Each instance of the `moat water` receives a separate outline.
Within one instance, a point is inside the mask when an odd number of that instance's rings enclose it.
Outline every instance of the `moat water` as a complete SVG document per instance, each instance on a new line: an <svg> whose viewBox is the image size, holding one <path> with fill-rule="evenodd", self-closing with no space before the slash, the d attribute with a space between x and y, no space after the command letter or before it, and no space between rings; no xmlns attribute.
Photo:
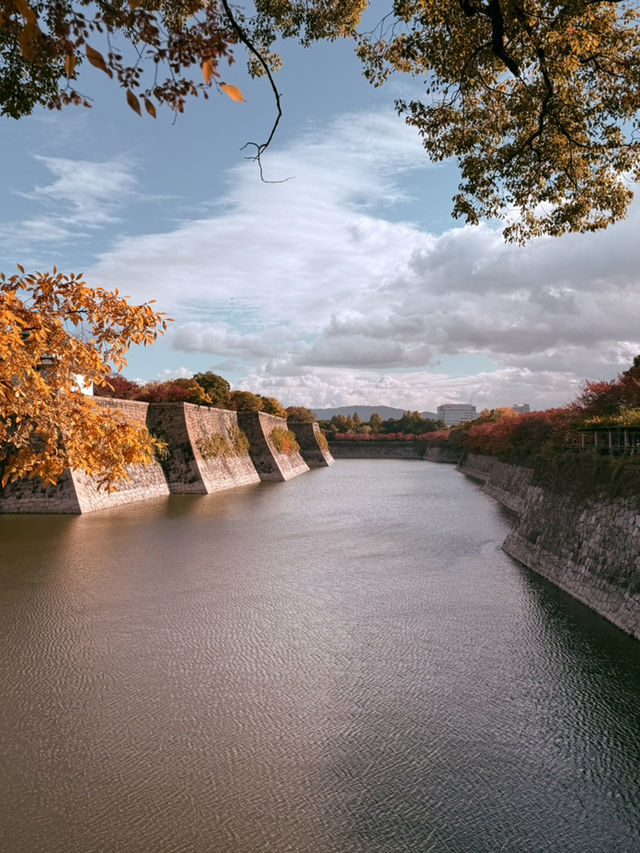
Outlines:
<svg viewBox="0 0 640 853"><path fill-rule="evenodd" d="M403 460L343 460L283 484L262 485L206 497L178 497L80 517L0 516L0 850L15 853L493 853L638 853L640 849L640 645L506 556L499 548L510 525L501 508L450 466Z"/></svg>

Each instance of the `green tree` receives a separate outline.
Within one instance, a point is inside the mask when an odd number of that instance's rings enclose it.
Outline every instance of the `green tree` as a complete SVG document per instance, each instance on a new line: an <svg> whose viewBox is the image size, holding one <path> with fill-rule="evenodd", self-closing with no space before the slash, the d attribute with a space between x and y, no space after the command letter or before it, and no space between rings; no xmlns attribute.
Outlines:
<svg viewBox="0 0 640 853"><path fill-rule="evenodd" d="M315 413L306 407L298 406L291 406L286 409L288 421L295 423L300 423L302 422L311 423L317 420Z"/></svg>
<svg viewBox="0 0 640 853"><path fill-rule="evenodd" d="M262 410L267 413L281 417L286 419L287 413L285 409L282 405L276 398L261 396L262 404Z"/></svg>
<svg viewBox="0 0 640 853"><path fill-rule="evenodd" d="M205 372L196 373L193 378L204 390L210 399L212 406L219 408L228 408L230 400L230 395L231 391L229 382L222 377L210 371Z"/></svg>
<svg viewBox="0 0 640 853"><path fill-rule="evenodd" d="M377 413L372 413L369 420L369 426L371 427L371 431L375 434L382 432L383 421L382 417Z"/></svg>
<svg viewBox="0 0 640 853"><path fill-rule="evenodd" d="M238 390L231 392L230 399L230 408L239 411L263 411L263 401L259 396L250 392Z"/></svg>

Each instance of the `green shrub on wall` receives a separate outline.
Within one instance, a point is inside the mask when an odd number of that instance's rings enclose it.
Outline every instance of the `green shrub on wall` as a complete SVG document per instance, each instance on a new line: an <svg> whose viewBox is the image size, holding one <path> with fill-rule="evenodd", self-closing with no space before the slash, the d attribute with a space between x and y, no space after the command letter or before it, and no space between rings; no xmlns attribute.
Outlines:
<svg viewBox="0 0 640 853"><path fill-rule="evenodd" d="M232 456L239 456L246 455L249 450L249 441L244 432L237 427L234 426L229 429L228 440L223 434L215 433L197 440L196 445L203 458L207 460L214 458L222 458Z"/></svg>
<svg viewBox="0 0 640 853"><path fill-rule="evenodd" d="M250 443L245 433L238 427L234 426L228 431L232 446L237 456L242 456L248 454L250 447Z"/></svg>
<svg viewBox="0 0 640 853"><path fill-rule="evenodd" d="M329 447L328 441L325 435L319 429L316 434L317 441L320 448L325 451L328 451Z"/></svg>
<svg viewBox="0 0 640 853"><path fill-rule="evenodd" d="M223 435L219 434L213 434L201 438L196 441L196 445L204 460L208 460L214 458L222 458L233 454L233 448L227 442Z"/></svg>
<svg viewBox="0 0 640 853"><path fill-rule="evenodd" d="M290 455L299 451L300 447L293 432L289 430L277 427L272 430L269 437L278 452Z"/></svg>
<svg viewBox="0 0 640 853"><path fill-rule="evenodd" d="M149 430L150 436L158 442L154 446L154 456L158 462L162 463L168 460L171 456L171 452L168 439L162 431L158 430Z"/></svg>

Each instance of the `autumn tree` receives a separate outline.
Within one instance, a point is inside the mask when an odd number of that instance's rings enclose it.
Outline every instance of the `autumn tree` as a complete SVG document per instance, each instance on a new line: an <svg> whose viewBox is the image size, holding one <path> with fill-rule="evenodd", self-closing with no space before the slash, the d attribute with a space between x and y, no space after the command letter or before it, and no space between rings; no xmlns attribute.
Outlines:
<svg viewBox="0 0 640 853"><path fill-rule="evenodd" d="M640 357L635 358L632 366L613 380L609 381L587 381L575 401L574 406L579 414L583 418L617 415L627 409L640 409Z"/></svg>
<svg viewBox="0 0 640 853"><path fill-rule="evenodd" d="M296 38L306 45L318 39L354 38L367 78L377 86L395 72L406 73L424 82L425 97L396 102L398 110L419 133L429 156L435 160L456 158L462 177L454 202L453 214L475 224L483 217L507 217L506 238L521 241L536 235L599 230L624 217L632 197L630 182L640 179L640 146L638 116L640 105L640 30L636 5L633 1L572 0L564 4L540 0L394 0L393 11L366 33L357 31L368 0L255 0L254 8L245 12L230 6L227 0L136 0L92 3L88 0L6 0L0 14L0 112L17 118L29 113L37 103L50 107L89 102L79 89L78 71L84 61L103 71L123 88L129 108L154 117L159 104L181 113L188 97L206 93L213 83L235 100L244 100L234 83L223 81L221 68L241 48L253 73L267 75L276 101L277 117L267 141L254 147L258 159L272 138L281 113L280 96L272 76L280 61L273 47L278 38Z"/></svg>
<svg viewBox="0 0 640 853"><path fill-rule="evenodd" d="M106 383L96 389L96 393L98 396L122 399L137 399L142 387L139 383L129 379L120 374L114 374L106 377Z"/></svg>
<svg viewBox="0 0 640 853"><path fill-rule="evenodd" d="M371 431L375 434L377 434L381 432L383 428L383 418L377 413L375 412L370 415L369 421L369 426L371 427Z"/></svg>
<svg viewBox="0 0 640 853"><path fill-rule="evenodd" d="M312 423L318 420L313 411L303 406L291 406L286 409L287 420L293 423Z"/></svg>
<svg viewBox="0 0 640 853"><path fill-rule="evenodd" d="M248 391L237 390L232 392L230 396L230 409L240 411L263 411L263 402L260 396Z"/></svg>
<svg viewBox="0 0 640 853"><path fill-rule="evenodd" d="M640 33L636 3L581 0L560 4L546 0L420 0L395 0L393 16L375 34L361 38L359 48L369 79L378 85L393 69L425 79L425 99L397 102L398 109L419 132L428 153L435 161L456 156L463 178L454 201L454 214L476 224L481 217L498 217L511 208L513 221L504 230L508 239L523 240L540 233L558 235L568 231L594 231L623 217L632 197L628 179L638 180L640 165L640 143L637 132L640 101Z"/></svg>
<svg viewBox="0 0 640 853"><path fill-rule="evenodd" d="M231 389L228 381L222 377L210 371L208 371L194 374L194 379L204 390L210 399L212 406L220 408L228 408L229 406Z"/></svg>
<svg viewBox="0 0 640 853"><path fill-rule="evenodd" d="M126 363L126 353L132 344L151 344L166 327L164 316L154 311L149 304L131 305L127 298L100 288L89 288L81 277L57 272L28 274L19 266L20 273L8 278L0 273L0 461L3 485L21 478L39 476L46 483L54 483L66 468L76 468L96 477L103 486L128 478L127 466L151 462L155 443L142 423L130 423L122 413L101 407L90 397L82 393L81 386L89 384L104 386L111 374Z"/></svg>
<svg viewBox="0 0 640 853"><path fill-rule="evenodd" d="M266 396L261 396L260 398L262 402L262 411L286 419L288 413L277 398Z"/></svg>

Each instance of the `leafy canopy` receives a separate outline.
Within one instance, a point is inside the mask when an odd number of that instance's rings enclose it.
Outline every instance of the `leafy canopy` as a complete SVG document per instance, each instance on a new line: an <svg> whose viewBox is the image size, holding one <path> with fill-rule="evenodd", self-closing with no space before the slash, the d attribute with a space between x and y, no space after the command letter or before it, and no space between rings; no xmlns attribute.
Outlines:
<svg viewBox="0 0 640 853"><path fill-rule="evenodd" d="M101 486L128 478L127 467L136 464L147 464L152 460L155 443L142 424L129 422L123 414L100 406L81 391L80 384L104 385L113 369L119 370L126 362L125 355L131 344L151 344L166 327L164 315L153 311L149 304L133 305L117 293L87 286L81 277L57 272L27 274L19 267L21 274L7 278L0 273L0 466L2 485L26 477L40 476L46 483L55 483L65 469L72 468L97 476Z"/></svg>
<svg viewBox="0 0 640 853"><path fill-rule="evenodd" d="M536 235L598 230L623 217L633 195L624 177L638 180L640 144L636 138L640 100L640 35L636 3L575 0L562 4L539 0L395 0L393 18L384 31L360 40L359 52L366 64L366 74L376 85L394 69L426 79L425 99L398 102L398 109L419 132L430 156L438 161L455 155L461 168L462 180L454 200L454 214L472 223L512 211L505 237L520 241Z"/></svg>
<svg viewBox="0 0 640 853"><path fill-rule="evenodd" d="M484 217L507 217L506 239L523 241L535 235L600 230L623 217L633 196L628 183L640 177L638 112L640 105L640 29L634 1L574 0L561 4L547 0L394 0L393 9L371 33L357 33L368 0L258 0L247 14L231 8L226 0L116 0L108 4L99 0L6 0L0 12L0 113L18 118L29 113L37 103L56 108L71 103L90 104L77 88L78 69L85 60L115 79L124 89L128 105L140 115L143 107L153 118L160 103L182 112L187 97L205 94L213 82L233 100L244 100L238 87L221 81L220 61L233 62L233 50L239 43L247 50L252 73L269 75L280 116L279 94L272 77L280 62L272 47L279 37L296 38L306 45L318 39L354 38L368 79L378 86L393 72L407 73L425 82L424 98L397 102L398 111L418 130L429 156L436 160L457 158L462 177L452 213L474 224ZM258 158L274 134L277 119L268 142L257 147Z"/></svg>

